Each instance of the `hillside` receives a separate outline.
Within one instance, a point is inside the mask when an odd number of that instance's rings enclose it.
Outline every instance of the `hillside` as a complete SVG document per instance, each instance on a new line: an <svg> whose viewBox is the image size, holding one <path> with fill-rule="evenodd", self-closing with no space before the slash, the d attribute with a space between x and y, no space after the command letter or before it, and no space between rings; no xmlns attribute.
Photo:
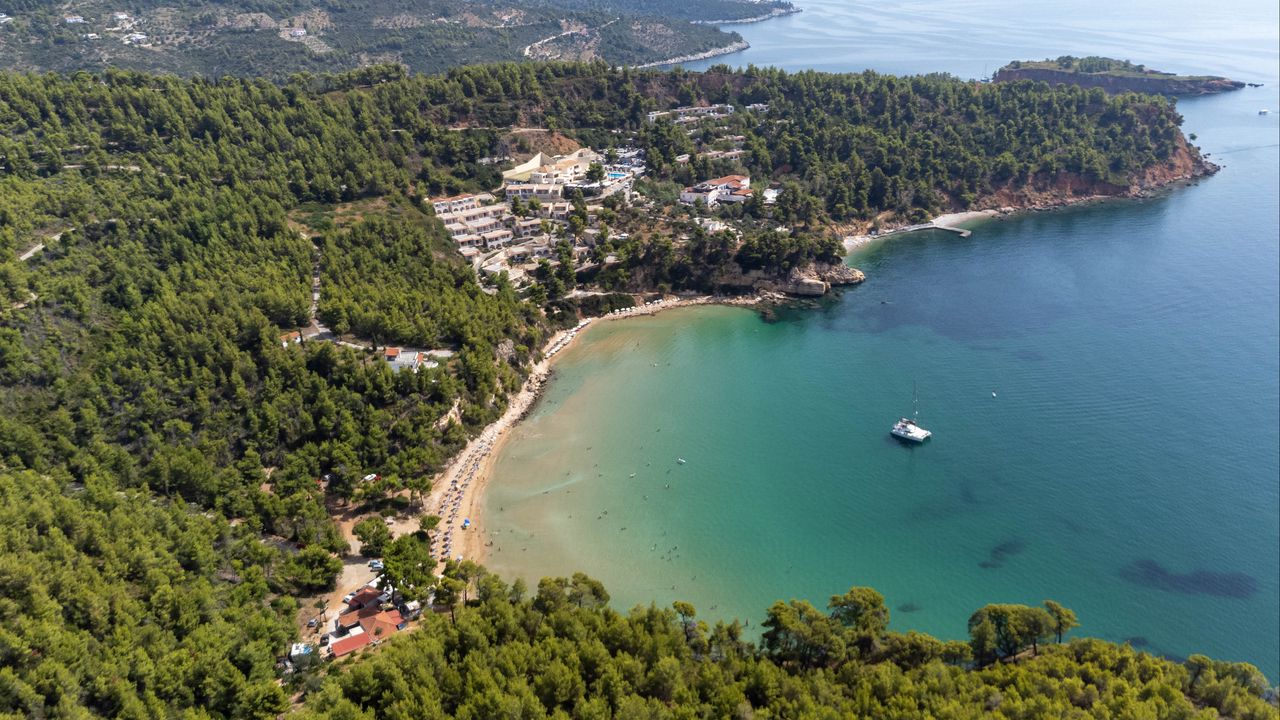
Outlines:
<svg viewBox="0 0 1280 720"><path fill-rule="evenodd" d="M1128 647L1089 639L1061 643L1061 628L1074 627L1074 613L1050 601L1042 608L991 604L973 613L971 642L943 642L922 633L888 631L890 613L880 593L857 586L831 598L824 612L806 601L775 602L766 612L760 646L748 641L742 622L701 622L693 605L677 601L672 608L637 607L624 614L607 607L608 591L588 577L546 578L530 591L520 583L509 586L475 566L453 570L475 593L465 609L424 619L422 630L399 638L325 677L304 673L311 692L302 718L407 717L522 718L896 718L902 720L937 718L1234 718L1238 720L1274 720L1279 714L1263 697L1272 693L1255 667L1193 656L1185 664L1157 658ZM1041 630L1016 630L1018 623L1038 624Z"/></svg>
<svg viewBox="0 0 1280 720"><path fill-rule="evenodd" d="M1244 88L1245 83L1217 76L1187 76L1153 70L1127 61L1101 57L1076 58L1071 56L1064 56L1054 60L1034 61L1015 61L999 69L993 77L994 82L1012 82L1020 80L1041 81L1053 84L1071 84L1086 88L1100 88L1108 92L1136 92L1175 96L1214 94Z"/></svg>
<svg viewBox="0 0 1280 720"><path fill-rule="evenodd" d="M1194 663L1186 668L1103 644L1051 651L1051 680L1004 663L970 673L962 650L920 637L850 635L799 607L763 657L726 630L707 636L658 611L629 621L607 609L573 610L599 594L585 581L558 603L554 585L531 604L467 566L440 580L422 535L434 527L420 498L467 440L504 412L557 322L550 289L572 290L578 280L569 264L521 289L503 275L481 282L425 199L495 188L516 127L556 129L545 142L590 144L607 152L632 142L649 167L652 198L593 211L637 224L631 236L601 239L598 249L621 256L600 283L626 288L630 269L656 287L693 288L719 269L784 271L835 252L827 223L925 216L942 208L996 201L1002 191L1060 192L1065 184L1124 193L1206 167L1183 138L1172 103L1151 96L1109 96L1072 87L975 84L947 78L715 69L707 73L622 71L599 63L510 63L411 76L395 65L273 83L259 79L196 80L118 70L70 75L0 73L0 516L0 711L26 717L271 717L287 708L292 690L315 693L312 709L356 716L407 691L392 672L431 674L448 688L421 687L423 714L494 717L502 714L604 716L641 701L635 716L688 716L681 708L772 708L789 717L831 706L875 717L892 693L977 716L997 691L1015 708L1031 683L1098 716L1113 705L1186 718L1195 706L1243 708L1237 717L1273 717L1248 667ZM357 520L389 534L384 517L399 527L382 554L404 587L425 599L434 587L443 613L480 595L483 608L457 611L457 626L429 615L424 632L337 677L285 677L281 657L342 574L367 567L348 531ZM745 203L732 209L758 226L737 246L724 233L680 236L679 185L736 170L781 186L776 205ZM679 125L649 112L714 102L742 106L729 117ZM440 362L398 372L384 358L389 341L437 350ZM492 706L462 694L486 692L485 666L504 673ZM742 154L710 156L723 131L741 139ZM312 288L330 332L318 332ZM990 660L990 643L978 642L978 662ZM528 669L548 670L531 690ZM720 666L730 651L745 664Z"/></svg>
<svg viewBox="0 0 1280 720"><path fill-rule="evenodd" d="M408 3L380 0L357 3L341 0L316 4L291 0L272 2L186 0L170 3L142 0L115 4L100 0L75 0L65 3L30 0L0 1L0 11L10 17L0 25L0 69L68 72L112 67L215 77L227 74L281 77L297 72L332 72L392 61L419 72L436 72L459 65L523 59L602 60L614 65L635 65L722 48L740 41L740 36L700 23L707 20L749 18L764 12L790 10L787 1L720 0L699 4L652 2L639 6L620 0L418 0Z"/></svg>

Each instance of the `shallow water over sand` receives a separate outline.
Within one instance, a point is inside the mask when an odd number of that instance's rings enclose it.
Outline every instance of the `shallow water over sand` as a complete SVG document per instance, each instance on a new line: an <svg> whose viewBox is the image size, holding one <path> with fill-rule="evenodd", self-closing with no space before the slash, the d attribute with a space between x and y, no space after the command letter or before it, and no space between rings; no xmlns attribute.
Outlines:
<svg viewBox="0 0 1280 720"><path fill-rule="evenodd" d="M1132 34L1131 60L1174 69L1218 71L1268 83L1263 89L1181 102L1186 128L1226 169L1214 178L1150 201L1109 203L978 224L970 240L927 232L866 247L850 261L868 272L868 282L819 308L790 312L771 325L749 310L705 307L594 327L563 358L545 399L504 449L486 500L485 528L493 534L489 567L528 578L583 570L604 580L619 605L688 599L706 616L760 620L773 599L805 596L818 604L853 584L874 585L888 597L895 626L963 638L968 614L986 602L1058 600L1077 610L1086 632L1172 655L1196 652L1257 663L1274 682L1280 673L1280 283L1277 278L1280 205L1280 123L1256 109L1277 106L1273 41L1258 46L1252 21L1233 41L1218 22L1203 43L1159 27ZM1005 52L1044 40L985 17L970 52L905 28L915 4L895 3L874 47L793 63L827 69L942 70L978 76L984 53L1003 52L1002 59L1100 51L1119 32L1077 21L1061 37L1088 46ZM890 423L910 408L913 381L919 384L922 422L936 434L924 448L905 448L887 437ZM763 52L752 32L786 43L790 26L822 21L817 11L740 29ZM939 4L959 18L993 3ZM1186 51L1189 59L1174 66L1162 61Z"/></svg>

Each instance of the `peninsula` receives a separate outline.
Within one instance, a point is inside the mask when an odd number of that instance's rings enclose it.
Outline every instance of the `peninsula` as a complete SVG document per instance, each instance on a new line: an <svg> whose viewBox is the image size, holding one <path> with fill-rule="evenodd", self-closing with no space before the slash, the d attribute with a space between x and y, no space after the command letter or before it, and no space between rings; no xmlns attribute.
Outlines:
<svg viewBox="0 0 1280 720"><path fill-rule="evenodd" d="M998 70L993 77L994 82L1002 83L1022 80L1041 81L1053 84L1068 84L1088 88L1100 88L1110 93L1133 92L1177 96L1214 94L1241 89L1246 83L1218 76L1190 76L1158 71L1124 60L1094 56L1079 58L1071 56L1062 56L1056 59L1039 61L1014 61Z"/></svg>

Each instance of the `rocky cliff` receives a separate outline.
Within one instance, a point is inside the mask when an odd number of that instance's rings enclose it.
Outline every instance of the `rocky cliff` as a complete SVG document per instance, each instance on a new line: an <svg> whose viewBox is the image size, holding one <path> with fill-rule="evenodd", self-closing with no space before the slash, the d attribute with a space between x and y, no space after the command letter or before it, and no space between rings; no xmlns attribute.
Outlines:
<svg viewBox="0 0 1280 720"><path fill-rule="evenodd" d="M1174 150L1168 159L1150 166L1123 185L1064 172L1052 177L1035 176L1023 186L1008 185L980 199L971 209L1040 209L1065 205L1089 199L1122 197L1141 197L1167 186L1211 175L1219 170L1218 166L1204 158L1197 149L1189 144L1184 136L1179 133Z"/></svg>
<svg viewBox="0 0 1280 720"><path fill-rule="evenodd" d="M1086 73L1037 67L1025 67L1015 68L1007 66L998 70L993 79L996 82L1011 82L1021 80L1042 81L1052 84L1072 84L1087 88L1100 88L1110 93L1132 92L1178 96L1214 94L1244 88L1245 83L1221 77L1187 77L1154 72L1143 75L1102 73Z"/></svg>
<svg viewBox="0 0 1280 720"><path fill-rule="evenodd" d="M785 274L773 274L758 270L744 272L735 264L730 264L730 269L717 275L714 279L714 284L724 291L743 292L765 292L804 297L815 297L824 295L834 286L857 284L865 280L865 275L859 270L840 264L815 263L810 265L796 268Z"/></svg>

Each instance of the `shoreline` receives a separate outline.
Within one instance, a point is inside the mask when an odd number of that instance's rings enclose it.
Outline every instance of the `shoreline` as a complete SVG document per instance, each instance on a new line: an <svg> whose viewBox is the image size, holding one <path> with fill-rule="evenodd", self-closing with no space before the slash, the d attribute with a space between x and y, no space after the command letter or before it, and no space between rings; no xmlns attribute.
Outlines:
<svg viewBox="0 0 1280 720"><path fill-rule="evenodd" d="M766 14L747 18L738 19L716 20L698 20L690 21L690 24L699 25L731 25L748 24L760 22L775 18L799 13L803 11L803 8L793 6L792 8L778 8Z"/></svg>
<svg viewBox="0 0 1280 720"><path fill-rule="evenodd" d="M864 233L844 236L842 242L846 255L873 241L882 240L894 235L902 235L925 230L937 229L956 233L968 238L970 231L960 225L984 219L1001 218L1027 213L1059 210L1084 204L1114 200L1138 199L1150 196L1154 193L1171 189L1181 184L1192 182L1196 178L1179 178L1154 188L1150 191L1133 194L1113 195L1093 194L1024 205L961 211L942 214L925 223L913 225L902 224L883 230L877 234Z"/></svg>
<svg viewBox="0 0 1280 720"><path fill-rule="evenodd" d="M1021 210L1011 208L1004 208L997 210L993 209L956 212L940 215L926 223L914 225L905 225L891 228L875 234L864 233L859 235L848 235L841 239L846 255L871 242L892 236L925 230L937 229L957 232L963 237L968 237L968 229L960 227L960 224L988 218L1008 215Z"/></svg>
<svg viewBox="0 0 1280 720"><path fill-rule="evenodd" d="M743 39L729 45L705 51L700 53L690 54L642 64L632 65L630 69L645 69L656 68L688 62L693 62L743 51L750 48L750 44Z"/></svg>
<svg viewBox="0 0 1280 720"><path fill-rule="evenodd" d="M841 239L846 256L859 247L895 234L902 234L929 229L939 229L958 233L963 237L969 237L969 230L960 226L960 224L993 217L1004 217L1016 214L1059 210L1084 204L1114 200L1133 200L1153 197L1194 183L1219 171L1221 167L1195 154L1193 167L1176 175L1140 180L1125 192L1112 194L1096 194L1073 196L1046 196L1024 199L1023 204L961 211L942 214L925 223L913 225L901 223L873 235L867 232L846 235Z"/></svg>
<svg viewBox="0 0 1280 720"><path fill-rule="evenodd" d="M765 301L762 295L737 297L727 296L700 295L665 298L598 317L585 319L572 329L556 331L544 346L542 356L534 365L519 392L514 395L502 416L486 427L465 446L433 480L432 489L425 502L426 512L440 516L441 522L432 535L431 548L436 559L461 558L482 563L487 555L488 540L484 523L482 499L492 477L496 458L511 435L510 431L520 424L541 398L557 355L568 348L587 330L603 322L655 315L665 310L706 305L751 307ZM462 528L463 520L471 520L467 529Z"/></svg>
<svg viewBox="0 0 1280 720"><path fill-rule="evenodd" d="M667 296L653 302L615 311L603 316L583 319L572 329L556 331L543 347L542 356L533 366L521 389L511 399L507 409L501 417L486 427L464 447L435 479L426 502L427 510L441 516L441 522L432 538L432 549L437 558L459 557L483 563L489 541L483 523L482 500L492 475L495 459L513 429L527 416L541 396L550 375L555 356L567 348L584 332L600 322L655 315L663 310L700 305L755 306L766 300L765 293L745 296ZM1195 180L1197 175L1170 180L1140 192L1123 195L1090 195L1036 202L1025 205L944 213L923 224L900 225L875 235L847 235L842 242L846 255L874 240L926 229L942 229L969 237L969 231L959 225L979 220L1028 212L1051 211L1091 202L1147 196ZM471 520L468 529L462 529L462 520Z"/></svg>

